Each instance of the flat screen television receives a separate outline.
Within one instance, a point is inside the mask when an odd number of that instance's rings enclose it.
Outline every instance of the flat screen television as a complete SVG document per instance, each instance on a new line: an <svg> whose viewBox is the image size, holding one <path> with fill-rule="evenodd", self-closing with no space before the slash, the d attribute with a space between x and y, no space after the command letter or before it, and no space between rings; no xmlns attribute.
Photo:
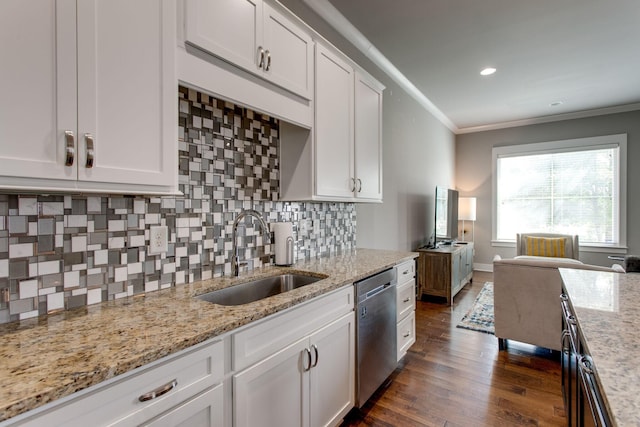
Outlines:
<svg viewBox="0 0 640 427"><path fill-rule="evenodd" d="M433 247L454 243L458 236L458 199L459 195L458 191L441 187L436 187L435 198L435 225Z"/></svg>

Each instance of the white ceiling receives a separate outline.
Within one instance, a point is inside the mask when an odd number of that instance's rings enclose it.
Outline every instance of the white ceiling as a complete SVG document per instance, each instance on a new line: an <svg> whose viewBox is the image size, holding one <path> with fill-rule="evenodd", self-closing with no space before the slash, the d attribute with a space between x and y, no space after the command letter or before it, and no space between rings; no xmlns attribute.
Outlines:
<svg viewBox="0 0 640 427"><path fill-rule="evenodd" d="M457 133L613 112L640 109L640 0L328 0L349 21L446 117L443 121ZM483 77L478 72L488 66L497 68L495 75ZM327 0L305 0L307 4L320 3ZM558 101L563 103L558 106L549 106Z"/></svg>

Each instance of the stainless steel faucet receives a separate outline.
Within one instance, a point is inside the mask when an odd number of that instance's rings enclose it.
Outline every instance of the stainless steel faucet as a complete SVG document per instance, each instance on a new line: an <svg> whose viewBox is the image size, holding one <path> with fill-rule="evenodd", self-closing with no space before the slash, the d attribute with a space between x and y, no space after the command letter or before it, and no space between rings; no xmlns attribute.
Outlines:
<svg viewBox="0 0 640 427"><path fill-rule="evenodd" d="M261 214L257 211L252 209L247 209L239 213L233 224L232 233L233 245L232 268L232 276L239 276L239 265L246 265L246 262L241 264L239 261L237 238L237 229L243 219L247 216L252 216L258 220L263 232L263 234L266 239L267 243L271 243L269 231L267 224L263 219Z"/></svg>

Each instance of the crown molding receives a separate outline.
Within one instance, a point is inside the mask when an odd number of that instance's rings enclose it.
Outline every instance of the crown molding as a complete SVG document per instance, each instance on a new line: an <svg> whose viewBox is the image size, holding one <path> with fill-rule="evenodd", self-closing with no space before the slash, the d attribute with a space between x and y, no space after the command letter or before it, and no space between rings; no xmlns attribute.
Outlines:
<svg viewBox="0 0 640 427"><path fill-rule="evenodd" d="M485 125L474 126L456 129L455 134L465 134L523 126L532 125L591 117L640 110L640 103L627 104L616 106L594 109L580 111L540 117L503 122Z"/></svg>

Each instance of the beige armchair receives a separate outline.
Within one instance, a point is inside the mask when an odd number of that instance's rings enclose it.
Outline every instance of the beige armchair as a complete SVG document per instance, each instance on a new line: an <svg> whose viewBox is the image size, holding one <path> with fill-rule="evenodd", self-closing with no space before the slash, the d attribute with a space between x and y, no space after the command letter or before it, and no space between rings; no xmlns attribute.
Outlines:
<svg viewBox="0 0 640 427"><path fill-rule="evenodd" d="M530 233L517 235L517 256L513 259L502 259L497 255L493 262L495 335L499 340L499 348L504 349L507 339L518 341L558 351L561 349L562 315L559 298L562 287L562 282L558 268L573 268L603 271L619 271L612 268L583 264L578 259L578 236ZM541 237L564 238L564 252L565 258L536 256L527 255L527 241L528 237Z"/></svg>

